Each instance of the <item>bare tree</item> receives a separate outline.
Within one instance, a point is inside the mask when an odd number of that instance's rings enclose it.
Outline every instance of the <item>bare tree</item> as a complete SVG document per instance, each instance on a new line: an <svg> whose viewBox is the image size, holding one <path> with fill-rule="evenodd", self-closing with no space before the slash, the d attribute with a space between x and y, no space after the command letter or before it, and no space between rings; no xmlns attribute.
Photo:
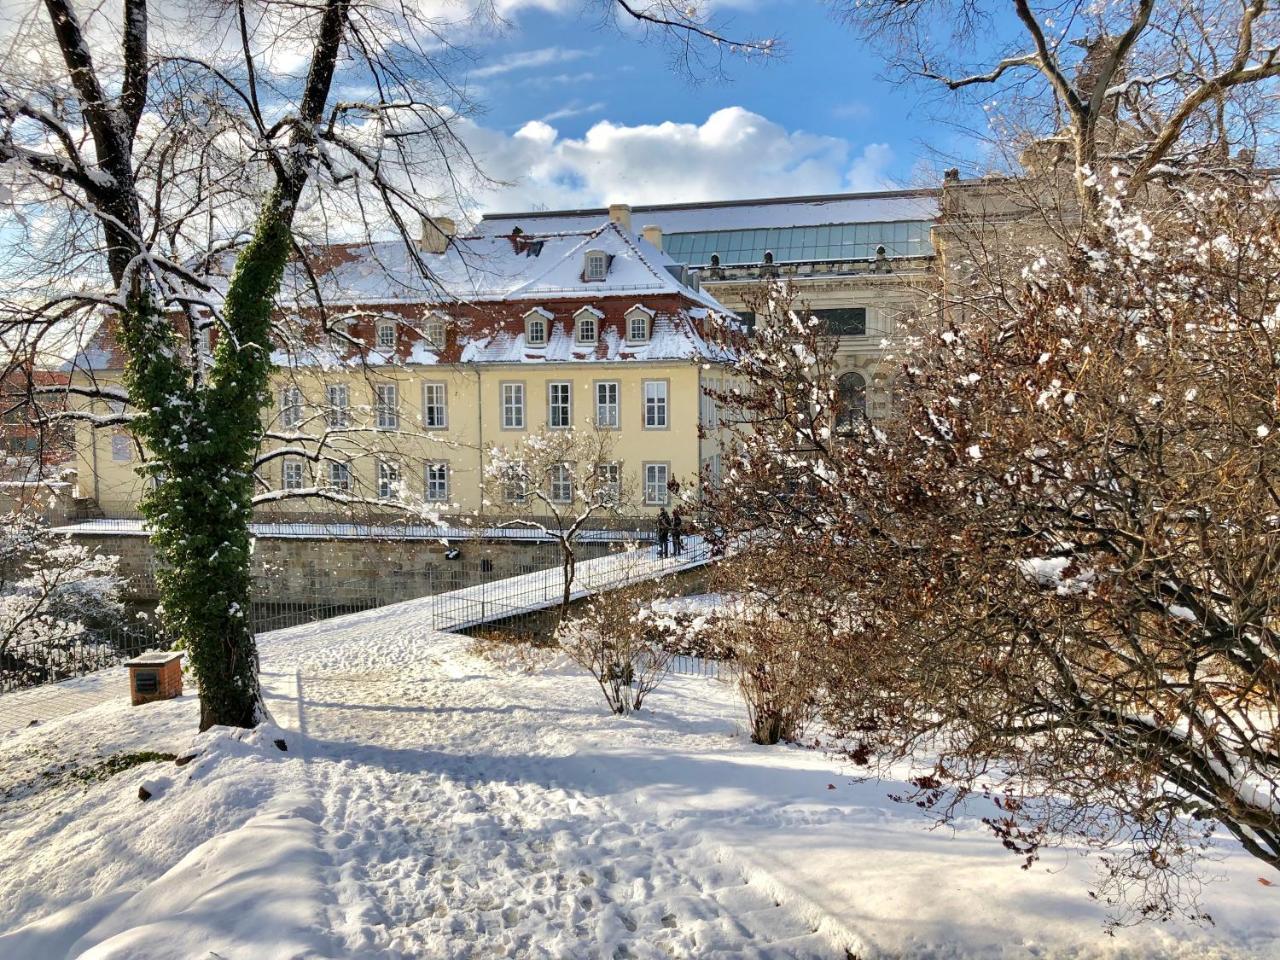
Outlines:
<svg viewBox="0 0 1280 960"><path fill-rule="evenodd" d="M6 271L12 281L0 324L27 351L92 322L111 326L125 362L124 384L68 388L84 405L68 414L100 426L127 425L149 454L144 469L155 484L141 504L163 565L160 583L167 628L186 648L202 694L201 724L253 725L262 712L255 645L249 625L249 523L272 359L278 293L286 269L312 275L309 262L336 233L387 230L405 240L409 264L425 278L428 272L410 235L430 212L415 183L454 185L468 154L449 129L459 105L444 77L451 49L435 24L410 7L340 0L251 8L241 2L187 16L140 0L125 0L118 17L96 12L86 18L66 0L45 0L17 19L0 67L0 164L8 203L21 227ZM202 331L213 327L212 349L203 349ZM341 64L344 90L334 83Z"/></svg>
<svg viewBox="0 0 1280 960"><path fill-rule="evenodd" d="M501 520L499 525L537 530L556 542L560 552L563 577L563 593L556 627L562 622L570 604L576 564L577 545L590 520L621 514L628 499L628 487L622 463L614 458L612 433L604 430L571 428L551 430L528 436L512 448L492 447L486 460L487 498L525 509L532 505L538 513Z"/></svg>
<svg viewBox="0 0 1280 960"><path fill-rule="evenodd" d="M978 0L873 0L834 3L836 13L879 43L899 75L922 79L959 94L976 93L993 123L994 141L1028 151L1019 159L1041 171L1063 160L1063 173L1072 172L1081 206L1090 211L1101 197L1098 179L1117 167L1131 195L1155 176L1170 176L1185 168L1228 173L1253 167L1257 152L1267 150L1273 134L1263 101L1274 95L1274 78L1280 75L1280 19L1264 0L1132 0L1117 4L1068 6L1015 0L1011 8Z"/></svg>

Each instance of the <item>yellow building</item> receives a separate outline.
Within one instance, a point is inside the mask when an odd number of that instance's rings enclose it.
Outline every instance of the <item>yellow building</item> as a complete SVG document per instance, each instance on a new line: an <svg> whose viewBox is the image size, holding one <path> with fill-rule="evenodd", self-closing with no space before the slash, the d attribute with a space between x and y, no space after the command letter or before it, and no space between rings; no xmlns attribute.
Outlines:
<svg viewBox="0 0 1280 960"><path fill-rule="evenodd" d="M495 450L518 451L535 437L577 435L599 463L573 465L576 471L602 471L626 493L622 509L629 513L654 512L680 490L694 490L701 470L718 470L717 411L703 388L723 381L727 356L715 343L713 328L731 315L699 285L698 277L631 230L624 211L582 229L550 232L513 228L465 238L427 227L418 254L431 275L424 279L401 244L329 247L313 258L319 297L301 274L288 277L282 300L299 304L273 348L277 369L257 473L259 518L330 519L356 509L381 518L411 515L508 515L546 512L492 475ZM128 409L99 404L100 425L81 425L77 443L80 493L106 516L135 517L144 482L136 470L146 455L123 424L110 423ZM110 385L121 377L122 357L107 328L73 362L72 381ZM573 500L573 473L552 465L545 490L556 502ZM218 342L217 326L197 335L197 363Z"/></svg>

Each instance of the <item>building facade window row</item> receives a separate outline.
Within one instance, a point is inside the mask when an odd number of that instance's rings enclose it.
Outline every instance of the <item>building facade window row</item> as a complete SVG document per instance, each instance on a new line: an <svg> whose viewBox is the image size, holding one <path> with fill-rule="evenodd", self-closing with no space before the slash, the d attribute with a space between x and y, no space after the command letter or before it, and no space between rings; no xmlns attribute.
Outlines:
<svg viewBox="0 0 1280 960"><path fill-rule="evenodd" d="M280 469L281 489L287 492L300 492L323 487L340 494L356 494L356 481L352 460L322 460L314 467L315 475L310 474L307 461L300 457L283 457ZM400 460L379 457L376 462L374 475L377 499L391 501L412 500L412 494L406 484ZM450 464L447 460L423 460L421 496L425 502L445 504L451 497ZM666 462L645 462L641 466L643 504L650 506L667 505L670 500L670 464ZM573 502L577 494L574 463L553 464L548 473L546 487L547 498L554 503L568 504ZM618 503L622 488L622 462L612 461L595 465L594 495L603 503ZM523 505L530 501L532 494L519 480L503 485L503 498L508 504Z"/></svg>

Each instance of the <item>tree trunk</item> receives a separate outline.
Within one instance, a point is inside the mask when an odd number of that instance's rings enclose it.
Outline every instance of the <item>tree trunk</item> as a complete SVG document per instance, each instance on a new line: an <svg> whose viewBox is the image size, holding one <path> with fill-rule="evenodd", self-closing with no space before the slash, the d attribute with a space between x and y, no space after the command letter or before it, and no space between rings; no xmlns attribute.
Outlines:
<svg viewBox="0 0 1280 960"><path fill-rule="evenodd" d="M553 633L557 633L567 613L570 604L572 584L575 570L575 557L573 549L567 542L561 540L562 560L563 586L562 598L556 623Z"/></svg>
<svg viewBox="0 0 1280 960"><path fill-rule="evenodd" d="M251 727L265 717L258 677L258 655L251 622L250 521L252 516L253 460L262 436L261 408L269 402L270 324L273 299L290 252L291 198L278 190L268 199L251 240L241 252L226 295L223 330L207 389L194 389L182 380L180 364L155 357L172 356L173 330L157 312L153 321L136 316L137 344L130 344L130 357L146 358L132 365L131 390L149 411L138 427L153 454L155 488L144 498L142 507L163 567L157 578L165 624L186 653L201 695L201 730L216 725ZM155 329L158 343L145 342L148 329Z"/></svg>

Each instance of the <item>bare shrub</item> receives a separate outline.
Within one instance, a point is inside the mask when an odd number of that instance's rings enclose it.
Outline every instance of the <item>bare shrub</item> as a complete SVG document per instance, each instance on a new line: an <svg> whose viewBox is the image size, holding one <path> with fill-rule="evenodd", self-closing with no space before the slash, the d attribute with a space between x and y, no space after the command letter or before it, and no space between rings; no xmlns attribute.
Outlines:
<svg viewBox="0 0 1280 960"><path fill-rule="evenodd" d="M768 745L799 740L817 712L818 703L814 686L814 662L807 654L811 635L807 625L796 623L756 606L748 615L720 621L717 629L723 633L719 646L733 650L730 668L747 709L752 742Z"/></svg>
<svg viewBox="0 0 1280 960"><path fill-rule="evenodd" d="M556 635L566 654L595 677L613 714L625 715L641 709L645 699L665 677L672 655L667 648L664 634L641 615L642 609L663 591L660 583L648 582L617 591L598 595L583 604L580 612L562 621Z"/></svg>
<svg viewBox="0 0 1280 960"><path fill-rule="evenodd" d="M545 635L534 632L519 632L515 633L497 630L484 630L476 633L468 647L468 653L504 668L516 670L526 674L536 673L546 668L556 656L558 649L553 640L548 639Z"/></svg>

